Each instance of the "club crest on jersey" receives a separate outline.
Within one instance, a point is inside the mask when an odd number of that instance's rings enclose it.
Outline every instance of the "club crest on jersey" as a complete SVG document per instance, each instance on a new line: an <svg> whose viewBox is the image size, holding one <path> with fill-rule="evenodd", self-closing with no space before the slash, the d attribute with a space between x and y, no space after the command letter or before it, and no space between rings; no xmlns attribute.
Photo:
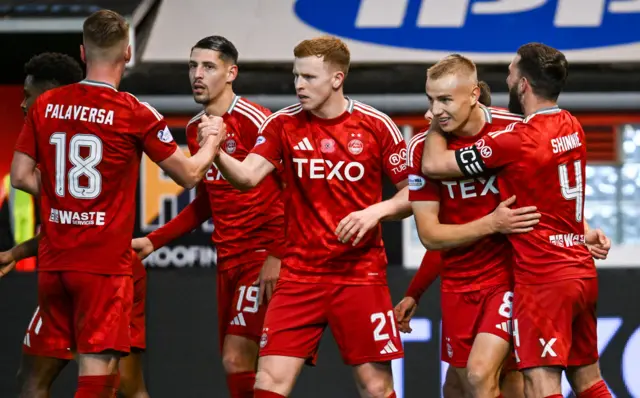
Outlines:
<svg viewBox="0 0 640 398"><path fill-rule="evenodd" d="M236 150L237 148L237 144L235 140L233 139L228 139L225 144L225 152L229 154L233 154Z"/></svg>
<svg viewBox="0 0 640 398"><path fill-rule="evenodd" d="M165 129L159 131L157 135L158 139L162 142L167 143L173 142L173 138L171 133L168 127L163 128Z"/></svg>
<svg viewBox="0 0 640 398"><path fill-rule="evenodd" d="M258 135L255 145L256 146L263 144L265 141L266 143L266 138L264 136L260 135L259 137Z"/></svg>
<svg viewBox="0 0 640 398"><path fill-rule="evenodd" d="M320 149L322 153L333 153L335 150L335 141L332 139L328 139L326 138L321 140L321 147Z"/></svg>
<svg viewBox="0 0 640 398"><path fill-rule="evenodd" d="M483 158L488 158L492 156L492 150L490 147L486 146L485 140L483 139L479 139L475 144L475 145L478 149L480 153Z"/></svg>
<svg viewBox="0 0 640 398"><path fill-rule="evenodd" d="M364 145L362 141L356 138L355 138L348 142L348 151L354 155L358 155L363 152L364 146ZM360 134L357 135L360 136ZM354 135L353 133L352 136Z"/></svg>
<svg viewBox="0 0 640 398"><path fill-rule="evenodd" d="M267 344L268 340L267 331L269 329L265 329L265 330L262 335L260 341L260 348L264 348Z"/></svg>

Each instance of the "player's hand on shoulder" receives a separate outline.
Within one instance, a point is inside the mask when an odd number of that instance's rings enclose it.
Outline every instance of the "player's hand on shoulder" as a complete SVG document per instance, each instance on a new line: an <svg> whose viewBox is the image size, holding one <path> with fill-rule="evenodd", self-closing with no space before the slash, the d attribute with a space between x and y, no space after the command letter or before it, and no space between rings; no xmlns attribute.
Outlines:
<svg viewBox="0 0 640 398"><path fill-rule="evenodd" d="M396 306L394 309L394 313L397 321L399 330L404 333L411 333L412 331L410 326L410 322L415 313L417 308L417 304L415 300L411 297L404 297Z"/></svg>
<svg viewBox="0 0 640 398"><path fill-rule="evenodd" d="M594 259L598 259L602 260L607 258L609 251L611 247L611 241L601 229L590 229L585 236L585 241L590 253Z"/></svg>
<svg viewBox="0 0 640 398"><path fill-rule="evenodd" d="M380 221L380 213L373 207L369 207L362 210L353 212L342 219L336 228L335 233L341 243L347 243L353 238L352 246L355 246L362 240L366 233L377 226Z"/></svg>
<svg viewBox="0 0 640 398"><path fill-rule="evenodd" d="M202 147L210 136L217 137L216 142L221 142L226 135L226 126L224 122L222 117L214 116L208 116L204 113L198 126L198 142Z"/></svg>
<svg viewBox="0 0 640 398"><path fill-rule="evenodd" d="M0 278L4 277L7 274L15 268L16 263L10 250L4 252L0 252Z"/></svg>
<svg viewBox="0 0 640 398"><path fill-rule="evenodd" d="M152 241L146 237L138 238L132 239L131 244L132 248L136 253L139 259L143 260L155 250Z"/></svg>
<svg viewBox="0 0 640 398"><path fill-rule="evenodd" d="M512 196L499 204L499 206L490 214L491 220L492 230L497 233L507 234L518 233L524 233L532 231L535 225L539 223L541 215L535 206L528 206L514 209L510 208L516 201L516 197Z"/></svg>
<svg viewBox="0 0 640 398"><path fill-rule="evenodd" d="M274 291L278 279L281 265L281 259L268 255L261 269L258 279L254 282L254 286L259 286L259 305L269 301L271 298Z"/></svg>

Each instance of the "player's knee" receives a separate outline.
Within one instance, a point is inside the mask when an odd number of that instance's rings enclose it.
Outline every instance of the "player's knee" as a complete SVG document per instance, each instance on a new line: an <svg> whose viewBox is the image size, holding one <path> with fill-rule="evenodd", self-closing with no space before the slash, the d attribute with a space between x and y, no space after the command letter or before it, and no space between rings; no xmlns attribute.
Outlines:
<svg viewBox="0 0 640 398"><path fill-rule="evenodd" d="M256 375L255 388L270 391L274 391L278 387L285 383L287 381L282 377L278 377L278 375L268 369L258 369Z"/></svg>
<svg viewBox="0 0 640 398"><path fill-rule="evenodd" d="M472 389L477 390L499 390L499 377L498 370L495 369L487 363L483 361L469 361L467 368L467 380Z"/></svg>
<svg viewBox="0 0 640 398"><path fill-rule="evenodd" d="M227 374L246 372L252 371L255 369L256 361L257 359L255 355L248 355L247 353L236 350L232 351L224 351L222 360L223 366Z"/></svg>
<svg viewBox="0 0 640 398"><path fill-rule="evenodd" d="M393 391L393 384L386 380L382 378L374 378L368 380L361 386L365 396L369 398L385 398L389 396Z"/></svg>
<svg viewBox="0 0 640 398"><path fill-rule="evenodd" d="M602 380L599 364L597 362L591 365L576 367L570 367L566 369L566 375L574 391L578 393L585 391Z"/></svg>

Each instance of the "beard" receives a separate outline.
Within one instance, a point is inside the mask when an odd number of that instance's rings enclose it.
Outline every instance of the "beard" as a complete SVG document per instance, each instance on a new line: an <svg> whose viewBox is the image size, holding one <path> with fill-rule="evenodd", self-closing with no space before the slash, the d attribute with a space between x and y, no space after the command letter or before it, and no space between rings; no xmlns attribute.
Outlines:
<svg viewBox="0 0 640 398"><path fill-rule="evenodd" d="M520 100L520 96L517 85L515 85L509 89L509 97L508 108L509 112L516 114L523 115L524 113L522 105Z"/></svg>

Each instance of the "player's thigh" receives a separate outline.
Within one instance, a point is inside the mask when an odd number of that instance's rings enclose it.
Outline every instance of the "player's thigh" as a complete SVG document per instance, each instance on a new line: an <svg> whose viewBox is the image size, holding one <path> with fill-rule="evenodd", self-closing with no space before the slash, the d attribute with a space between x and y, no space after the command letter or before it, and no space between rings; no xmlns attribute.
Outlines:
<svg viewBox="0 0 640 398"><path fill-rule="evenodd" d="M511 352L511 322L513 294L508 286L497 286L478 292L483 295L480 324L472 346L467 365L467 369L472 379L482 379L493 378L497 384L500 373L503 364Z"/></svg>
<svg viewBox="0 0 640 398"><path fill-rule="evenodd" d="M506 370L500 382L500 389L501 393L504 398L525 398L524 387L524 378L522 372L515 370Z"/></svg>
<svg viewBox="0 0 640 398"><path fill-rule="evenodd" d="M572 339L573 307L575 300L575 287L571 281L561 281L550 284L538 285L524 285L516 284L514 291L513 324L513 339L516 356L519 360L518 365L520 370L537 367L567 366Z"/></svg>
<svg viewBox="0 0 640 398"><path fill-rule="evenodd" d="M63 277L65 286L72 296L74 312L74 332L78 354L97 354L104 351L129 352L131 343L129 331L133 301L133 282L131 276L93 274L80 272L64 272ZM90 363L95 356L88 356Z"/></svg>
<svg viewBox="0 0 640 398"><path fill-rule="evenodd" d="M126 397L132 397L137 394L146 392L146 388L144 380L143 369L143 361L142 352L136 350L129 355L121 358L118 364L118 367L120 375L120 384L119 389L120 393Z"/></svg>
<svg viewBox="0 0 640 398"><path fill-rule="evenodd" d="M133 289L133 301L130 319L130 328L131 348L140 351L144 351L146 348L146 289L147 281L146 276L134 280Z"/></svg>
<svg viewBox="0 0 640 398"><path fill-rule="evenodd" d="M441 360L448 363L452 366L458 368L466 368L470 353L473 345L474 339L480 324L482 315L482 294L478 292L441 292L441 310L442 316L441 347Z"/></svg>
<svg viewBox="0 0 640 398"><path fill-rule="evenodd" d="M254 283L258 278L264 260L261 256L251 262L248 262L237 269L238 274L235 283L235 288L231 302L230 315L230 319L227 324L225 335L229 335L240 336L253 341L258 344L262 334L262 329L267 309L267 304L259 305L259 286L254 286Z"/></svg>
<svg viewBox="0 0 640 398"><path fill-rule="evenodd" d="M229 326L233 320L234 316L232 314L233 302L236 289L236 285L239 273L237 269L231 269L218 271L217 276L217 304L219 346L220 352L222 352L225 337Z"/></svg>
<svg viewBox="0 0 640 398"><path fill-rule="evenodd" d="M316 358L320 340L327 323L327 309L329 304L331 285L323 284L313 284L279 280L266 312L260 343L260 356L280 356L301 358L312 363Z"/></svg>
<svg viewBox="0 0 640 398"><path fill-rule="evenodd" d="M385 362L369 362L354 366L353 371L355 381L361 397L386 397L392 393L394 389L393 384L393 378L390 360Z"/></svg>
<svg viewBox="0 0 640 398"><path fill-rule="evenodd" d="M70 359L33 355L23 353L20 363L18 373L18 380L21 393L37 390L48 390L65 366L69 363Z"/></svg>
<svg viewBox="0 0 640 398"><path fill-rule="evenodd" d="M329 314L329 324L344 361L347 365L357 365L372 362L383 362L404 357L403 349L399 334L389 290L386 285L338 285L333 287L330 295Z"/></svg>
<svg viewBox="0 0 640 398"><path fill-rule="evenodd" d="M597 362L599 358L598 350L597 329L597 320L596 309L598 297L598 281L596 277L589 279L583 279L578 281L580 287L582 302L575 306L576 309L572 326L572 342L569 354L568 366L573 368L591 365Z"/></svg>
<svg viewBox="0 0 640 398"><path fill-rule="evenodd" d="M76 344L73 325L74 308L72 298L66 288L61 272L38 272L38 301L39 305L31 321L23 345L32 346L31 339L36 338L35 344L52 351L59 352L74 348ZM37 351L32 354L40 355Z"/></svg>

